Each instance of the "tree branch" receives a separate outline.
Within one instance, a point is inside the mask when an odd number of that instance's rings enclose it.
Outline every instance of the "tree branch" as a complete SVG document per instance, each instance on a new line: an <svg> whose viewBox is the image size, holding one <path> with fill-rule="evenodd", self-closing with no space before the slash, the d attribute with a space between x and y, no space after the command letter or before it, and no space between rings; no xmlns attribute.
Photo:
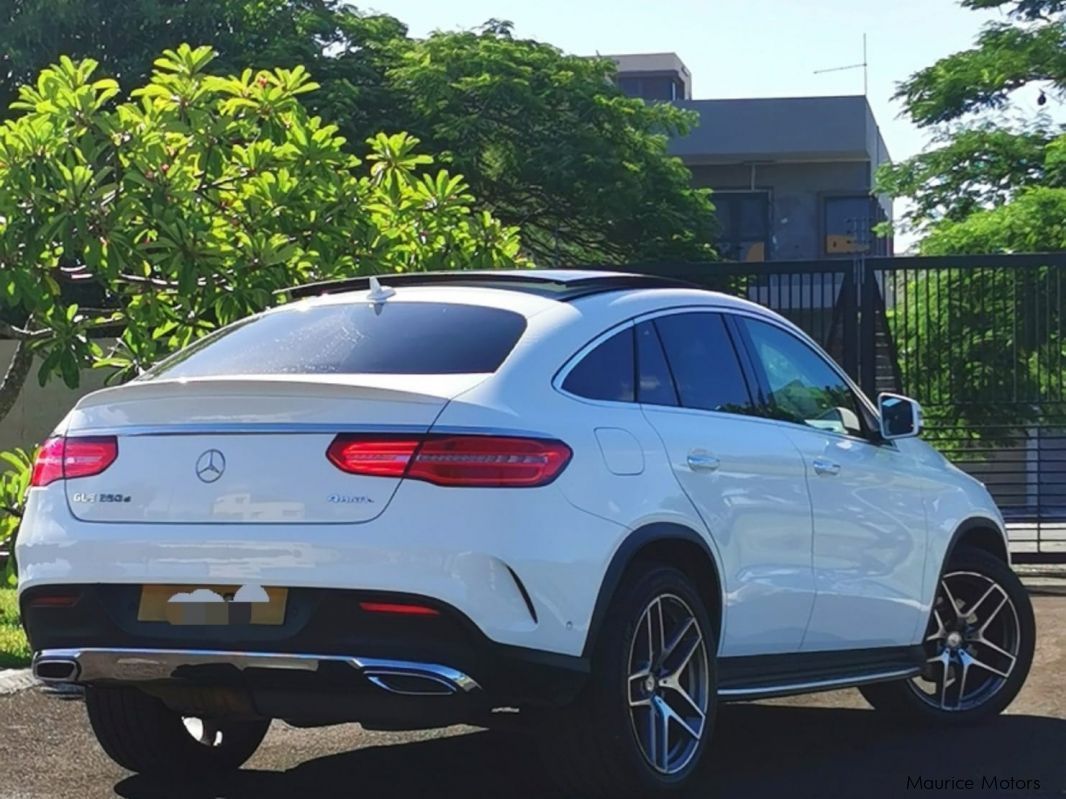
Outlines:
<svg viewBox="0 0 1066 799"><path fill-rule="evenodd" d="M10 364L0 382L0 422L4 419L13 407L22 389L31 370L33 362L33 354L29 342L21 339L17 344Z"/></svg>
<svg viewBox="0 0 1066 799"><path fill-rule="evenodd" d="M31 330L17 327L6 322L0 321L0 337L10 339L14 339L20 341L29 341L48 337L52 332L48 329Z"/></svg>

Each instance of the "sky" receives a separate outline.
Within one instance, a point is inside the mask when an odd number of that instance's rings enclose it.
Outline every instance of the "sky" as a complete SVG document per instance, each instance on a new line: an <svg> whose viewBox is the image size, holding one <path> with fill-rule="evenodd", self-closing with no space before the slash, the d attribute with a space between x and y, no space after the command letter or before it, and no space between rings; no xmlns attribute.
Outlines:
<svg viewBox="0 0 1066 799"><path fill-rule="evenodd" d="M513 21L516 36L547 41L568 52L582 55L676 51L692 73L695 99L860 94L864 90L862 69L815 75L816 70L861 63L863 33L868 34L868 97L892 158L897 161L922 151L930 136L901 116L901 106L891 99L898 82L943 56L968 47L985 22L1003 17L1002 12L978 12L962 8L953 0L601 0L374 0L355 2L360 8L388 13L407 23L413 36L423 36L434 30L470 29L492 18ZM1036 115L1036 89L1023 91L1016 99L1021 114Z"/></svg>

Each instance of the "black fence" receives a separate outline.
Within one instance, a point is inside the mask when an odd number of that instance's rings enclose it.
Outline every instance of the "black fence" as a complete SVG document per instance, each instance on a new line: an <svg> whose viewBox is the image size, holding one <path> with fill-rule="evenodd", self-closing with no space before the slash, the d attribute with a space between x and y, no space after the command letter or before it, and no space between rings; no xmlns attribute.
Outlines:
<svg viewBox="0 0 1066 799"><path fill-rule="evenodd" d="M899 391L919 399L926 413L926 439L958 465L987 484L1007 520L1015 561L1066 562L1066 320L1063 310L1066 253L980 256L920 257L877 257L796 262L732 263L701 265L633 265L626 269L679 277L710 288L745 297L778 311L814 337L873 396L882 391Z"/></svg>

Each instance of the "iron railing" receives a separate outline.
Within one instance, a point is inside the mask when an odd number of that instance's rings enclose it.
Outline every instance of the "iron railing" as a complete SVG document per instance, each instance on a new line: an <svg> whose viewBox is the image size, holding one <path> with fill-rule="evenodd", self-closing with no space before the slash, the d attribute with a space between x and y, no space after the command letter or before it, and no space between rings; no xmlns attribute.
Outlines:
<svg viewBox="0 0 1066 799"><path fill-rule="evenodd" d="M638 264L622 269L679 278L759 302L783 314L819 342L871 396L881 391L900 391L920 400L926 412L926 438L955 463L985 483L1005 515L1016 561L1066 561L1066 314L1063 309L1066 253L931 257L863 257L812 261L706 264Z"/></svg>

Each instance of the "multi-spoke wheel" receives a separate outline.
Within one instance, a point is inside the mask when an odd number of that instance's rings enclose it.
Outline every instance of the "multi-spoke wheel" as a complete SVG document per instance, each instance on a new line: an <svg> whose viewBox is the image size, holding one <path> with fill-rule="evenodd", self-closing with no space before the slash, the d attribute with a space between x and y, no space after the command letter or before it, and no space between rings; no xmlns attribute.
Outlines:
<svg viewBox="0 0 1066 799"><path fill-rule="evenodd" d="M168 708L162 701L135 688L89 687L86 691L86 705L91 725L100 745L115 762L129 770L145 774L196 777L237 769L254 753L268 730L269 720L233 720L184 717Z"/></svg>
<svg viewBox="0 0 1066 799"><path fill-rule="evenodd" d="M702 632L691 608L677 595L667 594L654 598L642 615L630 648L628 687L631 722L642 752L650 765L662 774L674 774L684 769L698 751L705 727L709 701L709 658Z"/></svg>
<svg viewBox="0 0 1066 799"><path fill-rule="evenodd" d="M548 766L574 795L599 797L653 796L681 789L700 771L713 725L716 702L715 637L703 599L685 573L663 565L643 564L633 569L618 588L598 640L590 683L576 706L547 721L542 736Z"/></svg>
<svg viewBox="0 0 1066 799"><path fill-rule="evenodd" d="M946 567L939 583L923 645L926 653L926 664L921 675L907 681L869 686L862 689L864 695L876 708L953 721L970 721L999 713L1012 701L1023 684L1031 663L1035 634L1032 610L1027 593L1015 574L1000 560L983 552L970 550L959 553Z"/></svg>

